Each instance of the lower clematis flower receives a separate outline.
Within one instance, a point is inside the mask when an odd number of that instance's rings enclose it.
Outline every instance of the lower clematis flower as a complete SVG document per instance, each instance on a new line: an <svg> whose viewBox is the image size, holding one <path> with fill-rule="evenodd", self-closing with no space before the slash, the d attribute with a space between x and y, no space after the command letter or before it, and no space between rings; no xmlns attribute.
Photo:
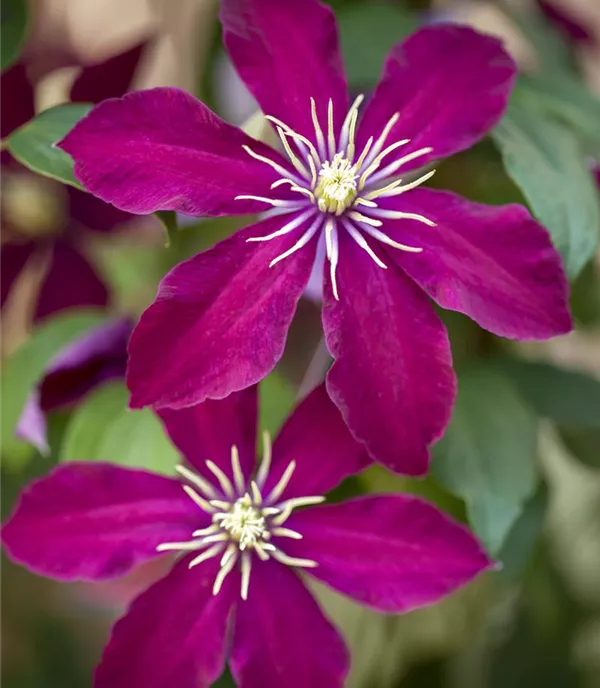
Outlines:
<svg viewBox="0 0 600 688"><path fill-rule="evenodd" d="M160 412L167 431L189 463L177 468L182 481L109 464L81 463L64 464L25 490L2 535L9 556L37 573L61 580L101 580L122 575L160 553L182 553L170 573L133 601L127 614L116 623L95 677L95 688L167 687L204 688L220 677L227 659L236 683L243 688L305 688L342 686L350 664L344 642L304 585L304 573L379 611L399 613L436 602L492 565L469 531L417 497L402 495L368 496L337 504L323 505L324 495L344 478L368 464L363 447L352 439L339 413L321 385L297 407L272 446L265 435L262 460L255 471L256 387L193 407Z"/></svg>
<svg viewBox="0 0 600 688"><path fill-rule="evenodd" d="M326 344L335 361L327 377L327 389L356 438L365 444L371 456L395 471L418 475L427 471L430 445L440 437L449 421L455 395L455 380L447 334L428 297L443 307L462 312L496 335L525 340L549 338L571 330L566 283L560 260L546 232L521 205L491 207L474 203L451 193L422 188L433 173L430 163L472 146L496 124L505 109L517 69L496 39L456 25L436 25L420 30L390 52L378 87L361 112L362 96L350 105L333 12L314 0L222 0L221 11L225 45L239 73L280 137L282 155L223 121L192 96L172 88L143 91L99 105L58 144L75 159L75 175L92 193L128 212L144 214L163 208L203 217L263 212L259 221L172 270L162 282L156 300L143 315L130 341L128 377L132 406L183 407L211 398L220 398L263 379L282 355L286 333L319 253L324 252L323 322Z"/></svg>

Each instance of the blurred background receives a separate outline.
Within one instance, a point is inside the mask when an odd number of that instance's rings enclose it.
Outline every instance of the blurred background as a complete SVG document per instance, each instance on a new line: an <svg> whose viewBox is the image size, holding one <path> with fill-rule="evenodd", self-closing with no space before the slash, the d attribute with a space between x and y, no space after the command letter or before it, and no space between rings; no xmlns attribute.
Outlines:
<svg viewBox="0 0 600 688"><path fill-rule="evenodd" d="M444 312L459 376L459 397L451 427L435 449L432 475L420 481L391 476L376 467L342 485L331 497L392 490L420 493L471 527L504 566L437 606L400 617L379 616L319 587L319 600L346 637L353 653L351 687L413 688L587 687L600 686L600 256L597 251L600 216L600 0L331 0L338 17L351 90L368 93L375 86L387 50L422 24L443 21L465 22L502 38L522 70L507 116L485 141L440 165L432 182L484 203L523 202L549 230L571 277L575 332L550 342L524 345L495 338L461 315ZM99 459L171 473L177 457L150 411L128 412L124 377L127 338L137 317L153 298L160 278L176 263L224 238L241 225L237 219L200 220L167 214L145 218L129 216L77 189L68 160L51 147L87 110L90 104L135 89L161 85L180 86L199 96L222 117L267 140L270 134L252 98L238 79L221 46L217 0L2 0L1 159L2 440L1 511L5 519L23 485L60 461ZM111 624L135 595L169 567L164 560L111 583L60 585L35 576L2 559L2 685L6 688L77 688L88 685ZM261 426L275 432L303 389L319 380L329 363L321 341L318 290L310 290L300 304L281 365L261 384ZM216 685L233 686L227 674Z"/></svg>

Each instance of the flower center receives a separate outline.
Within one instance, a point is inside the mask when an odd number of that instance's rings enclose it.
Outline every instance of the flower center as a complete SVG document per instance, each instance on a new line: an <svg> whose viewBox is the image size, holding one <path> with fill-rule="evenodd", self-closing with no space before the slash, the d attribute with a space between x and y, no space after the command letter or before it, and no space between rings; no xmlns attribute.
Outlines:
<svg viewBox="0 0 600 688"><path fill-rule="evenodd" d="M265 236L249 237L247 241L269 241L281 237L302 227L302 233L294 244L271 261L270 268L304 247L318 234L324 235L332 292L335 299L339 299L336 272L339 256L339 233L344 231L382 270L388 267L373 248L375 241L401 251L420 253L422 248L398 243L383 231L385 220L411 220L435 227L435 222L422 214L385 207L389 200L420 186L434 174L434 170L408 181L400 177L402 167L414 160L433 153L431 147L418 148L400 156L396 151L411 143L409 139L389 141L401 115L395 112L378 135L370 136L364 143L361 150L357 149L356 130L359 108L364 96L359 94L345 116L338 134L335 126L333 101L329 99L327 109L327 128L321 128L315 98L310 99L311 114L314 131L312 140L294 130L284 122L270 115L265 116L275 127L291 165L287 168L244 145L244 150L253 158L268 165L282 176L271 185L271 190L287 184L297 197L284 199L240 194L236 199L257 201L272 206L263 217L288 215L289 219L276 231Z"/></svg>
<svg viewBox="0 0 600 688"><path fill-rule="evenodd" d="M213 521L220 515L220 524L221 528L228 532L233 540L239 543L239 547L242 551L247 547L251 547L260 541L268 539L269 535L265 519L260 510L255 507L249 494L247 492L243 497L237 500L233 505L230 511L217 514L213 517Z"/></svg>
<svg viewBox="0 0 600 688"><path fill-rule="evenodd" d="M231 459L233 482L213 461L207 461L206 465L218 482L218 488L203 477L183 466L178 466L177 470L190 484L184 484L183 489L200 509L211 516L211 525L194 531L190 541L164 543L157 546L157 551L175 551L186 552L202 550L200 554L190 561L189 569L220 554L220 569L213 586L213 595L218 594L225 578L239 561L241 572L241 598L247 600L252 562L254 553L262 562L272 558L284 565L295 567L311 568L318 565L315 561L287 556L280 548L279 541L284 538L301 539L301 534L283 526L295 508L321 503L326 499L322 496L311 496L280 500L295 469L294 460L289 464L278 481L264 498L261 491L266 484L271 462L271 447L269 435L265 432L263 436L263 458L254 480L247 483L241 468L237 446L232 446ZM277 545L270 541L276 537Z"/></svg>
<svg viewBox="0 0 600 688"><path fill-rule="evenodd" d="M357 184L358 176L354 167L350 161L344 157L342 153L337 153L331 162L325 161L322 165L318 175L318 183L313 191L320 211L340 215L353 203L357 193Z"/></svg>

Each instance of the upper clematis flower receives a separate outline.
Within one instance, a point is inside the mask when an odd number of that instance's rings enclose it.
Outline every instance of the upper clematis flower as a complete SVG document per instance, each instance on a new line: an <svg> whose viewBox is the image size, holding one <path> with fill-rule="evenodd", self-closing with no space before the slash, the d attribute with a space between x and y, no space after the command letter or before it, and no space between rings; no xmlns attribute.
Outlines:
<svg viewBox="0 0 600 688"><path fill-rule="evenodd" d="M465 313L497 335L522 339L544 339L570 330L565 276L547 232L520 206L489 207L421 186L433 173L414 170L472 145L486 134L503 114L515 76L515 65L497 40L452 24L424 28L391 51L378 86L361 114L361 97L349 103L333 11L313 0L222 0L221 11L225 45L239 73L279 134L283 155L224 122L193 97L175 89L152 89L99 105L59 145L74 158L77 177L93 193L134 214L166 209L207 216L265 211L259 221L177 267L164 278L156 300L143 315L130 341L128 377L132 406L183 407L244 388L265 376L282 355L287 330L320 250L325 253L323 322L327 346L335 361L327 376L327 389L356 438L365 443L371 455L395 471L422 475L428 468L428 446L440 437L448 422L456 392L447 333L427 296L443 307Z"/></svg>
<svg viewBox="0 0 600 688"><path fill-rule="evenodd" d="M190 465L178 467L182 482L147 472L94 463L65 464L27 488L2 534L9 556L38 573L62 580L101 580L121 575L158 554L180 552L182 556L169 574L134 600L127 614L116 624L95 676L95 688L168 687L205 688L221 674L227 657L236 683L243 688L342 686L350 664L344 642L305 587L300 573L308 574L360 602L381 611L398 613L436 602L492 565L470 532L415 496L393 495L368 496L337 504L322 505L323 496L344 478L367 464L363 446L354 441L322 385L301 402L271 447L266 435L261 463L255 472L256 387L185 409L160 412L167 431Z"/></svg>

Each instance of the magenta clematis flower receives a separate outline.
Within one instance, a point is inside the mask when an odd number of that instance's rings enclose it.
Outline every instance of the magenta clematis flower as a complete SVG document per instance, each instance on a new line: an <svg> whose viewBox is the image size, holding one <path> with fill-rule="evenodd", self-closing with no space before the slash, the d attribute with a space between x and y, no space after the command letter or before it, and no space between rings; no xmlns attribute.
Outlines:
<svg viewBox="0 0 600 688"><path fill-rule="evenodd" d="M571 15L566 8L561 8L560 4L556 4L550 0L537 0L537 3L542 13L554 27L562 33L564 37L575 45L588 44L594 45L597 41L593 34L588 29L582 21Z"/></svg>
<svg viewBox="0 0 600 688"><path fill-rule="evenodd" d="M428 446L439 438L448 423L455 395L455 381L447 333L427 296L448 309L461 311L497 335L520 339L545 339L570 330L567 287L560 260L545 230L521 206L488 207L449 193L422 188L434 170L414 171L472 145L486 134L503 114L515 76L515 65L497 40L457 25L437 25L422 29L391 51L378 86L361 114L361 96L349 104L333 11L313 0L222 0L221 11L225 45L239 73L280 136L282 155L225 123L194 97L172 88L143 91L101 104L77 125L59 145L74 158L77 177L93 193L126 211L143 214L166 208L204 217L265 211L259 221L172 270L163 280L156 300L143 315L130 341L128 377L132 406L183 407L244 388L266 376L282 355L287 330L320 250L325 253L323 324L327 346L335 361L327 377L327 389L356 438L365 443L370 455L393 470L418 475L428 470Z"/></svg>
<svg viewBox="0 0 600 688"><path fill-rule="evenodd" d="M51 362L35 390L28 399L17 425L16 434L34 446L43 454L49 452L47 433L47 414L55 410L68 408L82 400L92 389L111 379L124 378L127 358L126 347L133 325L128 318L122 317L105 323L85 334L62 350Z"/></svg>
<svg viewBox="0 0 600 688"><path fill-rule="evenodd" d="M65 200L64 217L43 218L54 225L37 234L28 227L22 227L7 207L8 203L7 194L3 195L2 219L3 223L3 241L0 254L1 270L0 304L3 306L22 270L30 260L46 258L49 263L46 275L41 286L34 313L35 319L41 319L51 314L71 307L84 306L106 306L110 297L105 284L85 254L81 241L87 232L106 233L130 219L131 215L102 202L89 194L67 186L64 190ZM85 65L71 87L70 96L72 102L95 102L126 93L146 44L140 44L99 64ZM27 122L35 115L34 100L34 82L29 78L27 64L19 63L2 74L0 81L3 102L2 139ZM31 173L15 161L7 151L2 151L3 176L10 182L12 178L17 186L32 177ZM57 183L54 190L54 199L61 199L62 190ZM73 64L73 58L62 55L65 64ZM39 199L32 198L28 203L37 203Z"/></svg>
<svg viewBox="0 0 600 688"><path fill-rule="evenodd" d="M348 475L367 465L363 446L354 441L322 385L306 398L287 421L272 448L265 434L262 460L255 473L256 387L185 409L160 412L167 431L190 465L177 467L182 482L141 470L125 469L110 464L80 463L62 465L27 489L3 531L4 544L11 558L38 573L62 580L99 580L119 576L160 553L182 553L171 572L134 600L127 614L117 622L96 674L95 688L129 688L133 686L197 688L208 686L222 673L227 658L237 684L244 688L342 686L350 664L343 641L305 587L301 574L308 574L360 602L384 612L402 612L436 602L492 565L470 532L421 499L406 495L369 496L323 506L324 495Z"/></svg>

